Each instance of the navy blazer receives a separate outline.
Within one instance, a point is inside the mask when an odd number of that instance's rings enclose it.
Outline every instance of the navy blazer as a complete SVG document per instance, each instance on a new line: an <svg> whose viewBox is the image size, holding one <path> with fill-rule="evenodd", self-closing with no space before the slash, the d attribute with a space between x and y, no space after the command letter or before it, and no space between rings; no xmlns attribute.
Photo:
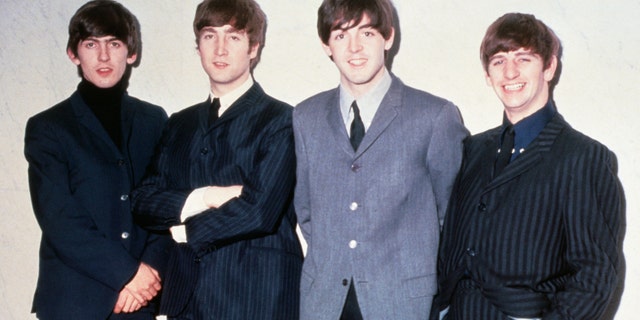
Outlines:
<svg viewBox="0 0 640 320"><path fill-rule="evenodd" d="M506 319L506 315L523 318L566 319L600 319L617 284L622 258L620 232L624 217L624 196L617 174L616 156L604 146L573 129L557 114L530 145L496 177L492 179L494 160L500 137L500 126L466 140L463 164L454 189L444 227L439 255L440 308L450 304L449 319Z"/></svg>
<svg viewBox="0 0 640 320"><path fill-rule="evenodd" d="M42 232L39 274L33 308L39 318L50 319L106 319L113 310L120 291L136 273L140 262L144 261L160 271L168 255L165 248L169 238L152 235L133 223L129 195L135 184L141 180L159 141L167 116L161 108L126 95L122 98L122 151L117 148L97 118L76 91L71 97L31 118L27 123L24 152L29 164L29 183L33 208Z"/></svg>
<svg viewBox="0 0 640 320"><path fill-rule="evenodd" d="M298 319L298 284L302 262L302 251L295 231L296 221L292 200L295 177L295 161L291 119L292 107L270 97L256 83L209 127L208 120L210 102L204 102L185 109L171 116L163 136L160 153L156 156L151 174L134 193L134 210L138 221L149 228L164 229L180 223L180 214L187 197L194 189L211 185L223 186L243 185L242 195L215 209L208 210L186 220L187 243L181 250L191 249L193 254L177 254L177 264L182 269L170 272L167 281L178 279L183 284L168 283L163 300L173 305L167 313L190 319L251 319L257 317L264 319ZM192 272L197 263L198 272Z"/></svg>

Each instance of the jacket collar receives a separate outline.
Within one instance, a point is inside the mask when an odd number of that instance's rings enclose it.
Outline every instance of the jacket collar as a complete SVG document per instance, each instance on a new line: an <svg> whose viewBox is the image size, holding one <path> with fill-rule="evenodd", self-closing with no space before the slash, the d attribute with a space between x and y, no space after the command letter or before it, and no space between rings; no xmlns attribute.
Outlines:
<svg viewBox="0 0 640 320"><path fill-rule="evenodd" d="M518 177L532 168L546 157L548 157L552 146L557 138L564 130L570 126L558 112L554 117L550 120L540 133L531 143L528 149L520 155L512 162L497 176L487 185L486 191L490 190ZM485 140L485 150L488 150L486 165L493 167L495 156L495 147L499 141L500 137L500 128L496 128ZM486 170L494 170L488 168Z"/></svg>
<svg viewBox="0 0 640 320"><path fill-rule="evenodd" d="M353 155L357 158L367 151L371 146L388 127L397 116L401 107L402 100L403 84L400 79L391 74L392 80L391 86L385 95L358 149L354 151L350 143L340 108L339 96L340 88L334 89L327 103L330 106L327 114L327 119L337 145L347 153Z"/></svg>

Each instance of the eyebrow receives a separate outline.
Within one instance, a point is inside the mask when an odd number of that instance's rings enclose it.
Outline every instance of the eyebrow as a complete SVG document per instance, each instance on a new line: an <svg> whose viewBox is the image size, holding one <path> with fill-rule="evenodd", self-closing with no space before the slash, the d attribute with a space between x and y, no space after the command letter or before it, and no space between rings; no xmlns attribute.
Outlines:
<svg viewBox="0 0 640 320"><path fill-rule="evenodd" d="M90 36L80 41L92 41L99 42L103 41L104 42L119 41L124 42L124 41L114 36L108 36L108 38L104 39L98 39L103 37L94 36Z"/></svg>
<svg viewBox="0 0 640 320"><path fill-rule="evenodd" d="M240 30L235 28L235 27L230 26L222 30L223 33L227 34L231 33L235 33L246 34L246 32L244 29ZM210 26L206 26L201 29L201 32L209 32L218 33L218 29L215 28L217 27Z"/></svg>

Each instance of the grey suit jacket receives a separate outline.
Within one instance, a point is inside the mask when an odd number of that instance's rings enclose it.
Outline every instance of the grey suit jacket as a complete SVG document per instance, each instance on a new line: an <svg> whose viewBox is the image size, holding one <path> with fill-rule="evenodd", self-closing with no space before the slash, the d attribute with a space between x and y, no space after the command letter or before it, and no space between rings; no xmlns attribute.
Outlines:
<svg viewBox="0 0 640 320"><path fill-rule="evenodd" d="M458 109L450 102L405 85L393 75L392 85L383 100L357 152L352 149L339 108L339 88L324 92L303 101L295 108L293 117L297 162L297 183L294 201L299 222L308 247L301 282L301 319L338 319L347 293L349 280L353 278L361 310L365 319L427 319L436 289L436 259L440 230L453 182L460 166L463 140L468 134L462 123Z"/></svg>

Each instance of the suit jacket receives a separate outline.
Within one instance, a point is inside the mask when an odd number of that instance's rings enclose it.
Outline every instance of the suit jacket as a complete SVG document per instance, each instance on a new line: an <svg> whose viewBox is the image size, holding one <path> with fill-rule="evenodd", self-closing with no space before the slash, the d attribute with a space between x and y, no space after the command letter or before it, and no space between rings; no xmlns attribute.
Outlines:
<svg viewBox="0 0 640 320"><path fill-rule="evenodd" d="M467 135L458 110L451 102L409 87L393 76L391 85L357 151L352 148L339 107L339 88L329 90L305 100L294 109L294 128L297 161L297 180L295 204L301 229L308 245L301 281L301 319L338 319L344 304L349 281L353 278L360 309L365 319L424 319L428 316L432 299L436 291L436 258L440 232L440 222L444 217L450 193L462 156L462 140Z"/></svg>
<svg viewBox="0 0 640 320"><path fill-rule="evenodd" d="M616 284L622 252L618 236L624 213L624 196L616 175L617 167L615 155L604 146L571 128L557 113L530 146L493 179L492 172L500 137L500 128L495 128L466 140L463 164L451 200L450 209L444 226L439 265L441 291L443 296L441 307L450 304L449 319L507 319L506 315L518 317L553 319L599 319Z"/></svg>
<svg viewBox="0 0 640 320"><path fill-rule="evenodd" d="M188 254L176 254L175 275L183 284L177 286L174 292L165 291L174 312L186 304L186 309L175 315L187 319L298 319L298 288L302 257L301 247L295 231L296 219L292 203L295 180L295 158L291 125L291 107L270 97L256 83L210 126L208 124L209 102L200 103L171 116L162 140L162 149L155 159L152 173L135 193L135 210L139 221L150 228L165 228L180 223L180 214L187 197L194 189L210 185L225 186L243 184L242 196L229 201L217 209L210 209L186 220L187 244L182 250L189 248L195 253L195 260ZM195 274L191 271L196 264L199 272Z"/></svg>
<svg viewBox="0 0 640 320"><path fill-rule="evenodd" d="M106 319L114 308L119 292L137 271L140 261L146 262L160 271L168 255L164 246L169 238L151 235L133 223L129 195L135 184L141 180L158 144L167 115L161 108L126 95L122 98L122 151L117 148L97 118L79 95L76 91L70 98L28 120L26 129L25 156L29 163L29 185L34 211L42 232L39 274L33 308L40 319Z"/></svg>

